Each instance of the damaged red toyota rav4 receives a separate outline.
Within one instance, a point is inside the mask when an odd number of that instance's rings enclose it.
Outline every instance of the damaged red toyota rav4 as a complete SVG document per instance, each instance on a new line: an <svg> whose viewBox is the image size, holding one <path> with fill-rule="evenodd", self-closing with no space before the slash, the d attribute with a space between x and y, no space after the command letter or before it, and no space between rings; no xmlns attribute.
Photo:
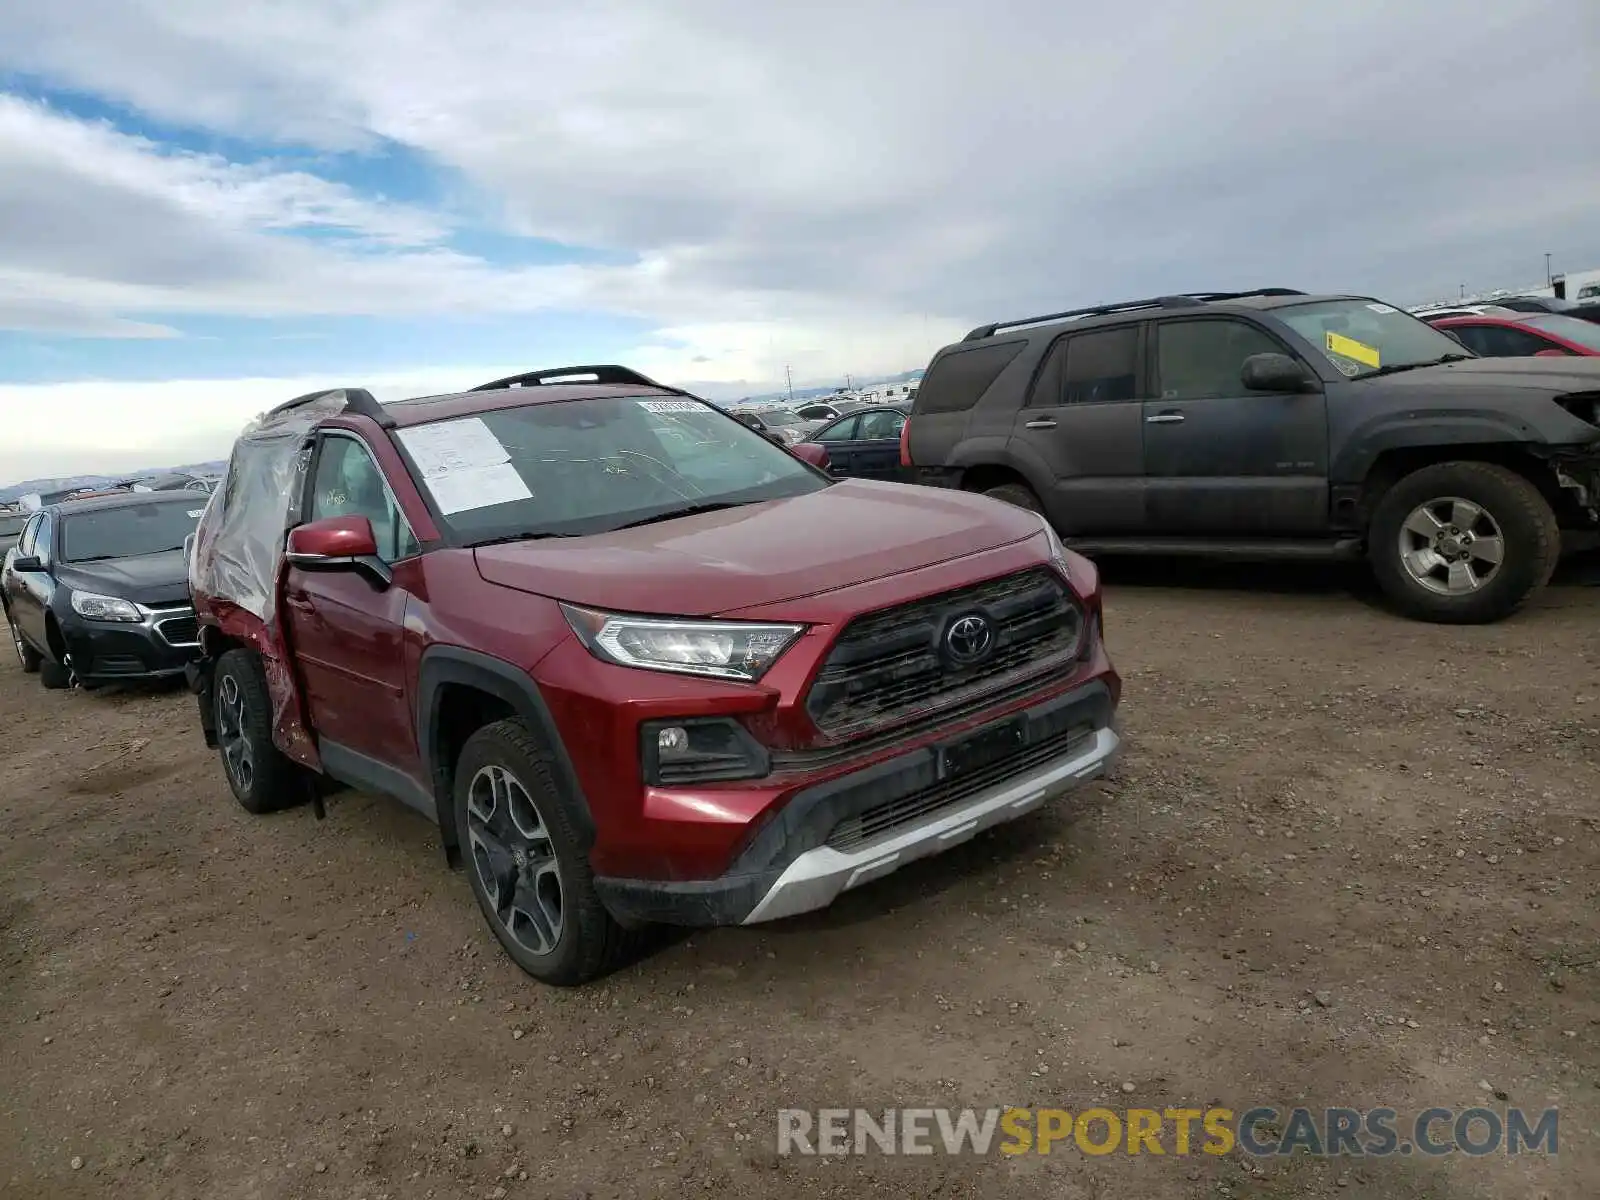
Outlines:
<svg viewBox="0 0 1600 1200"><path fill-rule="evenodd" d="M360 388L317 393L283 404L244 431L198 529L189 567L204 656L190 671L207 743L218 749L233 794L251 813L314 802L338 784L396 796L437 822L449 861L462 864L493 932L522 969L548 983L579 984L616 965L633 931L655 922L702 926L757 923L827 906L841 893L1022 814L1106 768L1119 743L1113 725L1121 687L1101 642L1101 595L1094 567L1062 546L1039 515L978 495L863 480L834 480L702 400L613 365L530 373L461 393L380 404Z"/></svg>

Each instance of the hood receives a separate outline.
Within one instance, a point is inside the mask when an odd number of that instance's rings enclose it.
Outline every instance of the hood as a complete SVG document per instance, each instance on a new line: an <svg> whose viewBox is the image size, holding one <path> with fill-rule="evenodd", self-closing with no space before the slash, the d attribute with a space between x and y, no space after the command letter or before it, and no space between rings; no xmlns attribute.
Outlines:
<svg viewBox="0 0 1600 1200"><path fill-rule="evenodd" d="M90 591L147 605L190 603L184 555L181 549L161 553L94 562L59 563L54 572L59 583L76 590Z"/></svg>
<svg viewBox="0 0 1600 1200"><path fill-rule="evenodd" d="M1567 392L1600 390L1600 357L1570 356L1558 358L1479 358L1404 371L1357 382L1398 390L1414 390L1441 388L1480 390L1531 390L1553 395Z"/></svg>
<svg viewBox="0 0 1600 1200"><path fill-rule="evenodd" d="M538 540L476 549L478 572L490 583L607 610L687 616L715 615L836 589L999 547L1040 533L1039 516L979 495L950 490L864 480L844 480L806 496L751 505L582 538Z"/></svg>

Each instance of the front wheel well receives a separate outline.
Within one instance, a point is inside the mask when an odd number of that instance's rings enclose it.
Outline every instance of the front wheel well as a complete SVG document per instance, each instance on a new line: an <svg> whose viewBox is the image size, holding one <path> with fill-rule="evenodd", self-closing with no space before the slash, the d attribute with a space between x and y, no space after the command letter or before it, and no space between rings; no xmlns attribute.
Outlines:
<svg viewBox="0 0 1600 1200"><path fill-rule="evenodd" d="M1492 463L1515 472L1534 484L1562 521L1575 512L1575 503L1560 485L1552 468L1545 462L1515 443L1469 443L1389 449L1379 454L1368 471L1352 516L1356 527L1365 532L1382 498L1400 480L1418 470L1444 462L1469 461Z"/></svg>
<svg viewBox="0 0 1600 1200"><path fill-rule="evenodd" d="M459 843L453 821L447 819L447 799L454 794L456 765L467 740L480 729L497 721L517 716L516 708L502 697L466 683L448 682L440 685L434 703L434 716L430 735L435 793L441 797L440 828L447 856L452 866L459 865Z"/></svg>

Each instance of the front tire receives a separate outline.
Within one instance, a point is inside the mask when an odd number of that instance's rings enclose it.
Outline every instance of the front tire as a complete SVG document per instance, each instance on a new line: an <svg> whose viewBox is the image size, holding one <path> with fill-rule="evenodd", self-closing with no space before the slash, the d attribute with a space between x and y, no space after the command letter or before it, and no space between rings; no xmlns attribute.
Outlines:
<svg viewBox="0 0 1600 1200"><path fill-rule="evenodd" d="M482 727L467 740L456 765L453 800L459 841L473 891L483 915L508 955L526 973L547 984L574 987L614 970L631 949L633 937L616 923L599 899L579 830L581 826L576 806L558 784L551 750L518 719L506 719Z"/></svg>
<svg viewBox="0 0 1600 1200"><path fill-rule="evenodd" d="M1486 462L1460 461L1427 466L1400 479L1378 502L1369 528L1368 555L1379 584L1402 614L1434 623L1488 624L1506 618L1549 581L1560 556L1560 529L1553 510L1533 482L1507 468Z"/></svg>
<svg viewBox="0 0 1600 1200"><path fill-rule="evenodd" d="M260 815L294 806L308 798L307 781L302 769L278 750L271 738L272 706L263 668L256 653L238 648L223 654L216 664L212 684L218 746L229 785L240 805L248 812Z"/></svg>

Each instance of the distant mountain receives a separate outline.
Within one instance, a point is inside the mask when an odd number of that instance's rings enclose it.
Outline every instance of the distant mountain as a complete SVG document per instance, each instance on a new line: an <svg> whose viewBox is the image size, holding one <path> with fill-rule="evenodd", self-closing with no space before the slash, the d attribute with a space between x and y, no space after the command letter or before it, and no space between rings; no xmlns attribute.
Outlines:
<svg viewBox="0 0 1600 1200"><path fill-rule="evenodd" d="M13 501L25 495L53 492L68 489L89 489L106 487L125 479L147 477L166 474L186 474L204 477L219 477L226 468L225 460L176 466L145 468L119 475L83 475L29 480L0 489L0 501Z"/></svg>

